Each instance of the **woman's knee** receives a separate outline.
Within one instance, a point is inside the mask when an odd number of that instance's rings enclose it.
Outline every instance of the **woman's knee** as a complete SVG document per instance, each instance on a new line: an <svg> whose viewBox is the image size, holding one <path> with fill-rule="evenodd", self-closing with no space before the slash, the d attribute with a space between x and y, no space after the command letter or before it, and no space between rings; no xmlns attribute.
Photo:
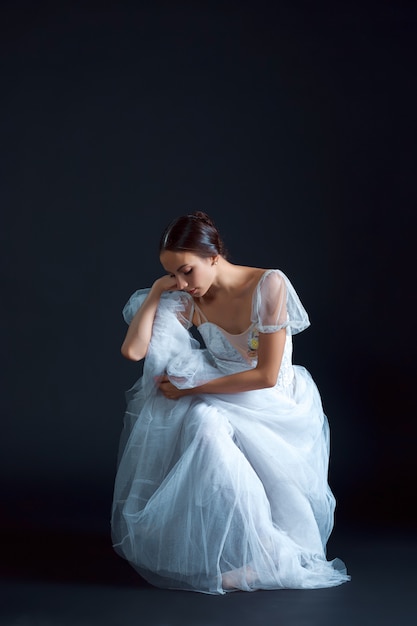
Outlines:
<svg viewBox="0 0 417 626"><path fill-rule="evenodd" d="M220 438L233 437L233 429L230 423L225 416L220 413L216 408L202 403L194 405L185 418L184 423L184 429L192 439L196 438L207 445L216 441Z"/></svg>

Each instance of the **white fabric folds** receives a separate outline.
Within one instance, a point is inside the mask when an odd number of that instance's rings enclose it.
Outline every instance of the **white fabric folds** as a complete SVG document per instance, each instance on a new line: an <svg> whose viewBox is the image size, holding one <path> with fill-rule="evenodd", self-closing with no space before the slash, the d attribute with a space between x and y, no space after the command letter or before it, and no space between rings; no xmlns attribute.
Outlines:
<svg viewBox="0 0 417 626"><path fill-rule="evenodd" d="M253 295L252 322L259 332L275 332L280 328L286 327L287 340L279 377L274 388L235 394L202 394L168 401L158 390L157 379L166 372L177 387L193 387L213 378L253 367L254 359L245 359L230 342L222 329L207 321L198 326L207 348L202 349L189 332L194 309L193 299L184 292L169 292L161 298L155 319L152 337L141 378L127 394L127 406L114 491L112 515L112 534L115 550L130 563L143 577L156 586L215 594L236 590L331 587L350 580L340 559L328 562L325 555L326 543L332 530L335 501L327 482L329 451L329 431L317 387L306 369L291 364L291 336L309 326L308 317L288 278L278 270L268 270L262 277ZM140 289L128 302L123 313L128 324L149 291Z"/></svg>

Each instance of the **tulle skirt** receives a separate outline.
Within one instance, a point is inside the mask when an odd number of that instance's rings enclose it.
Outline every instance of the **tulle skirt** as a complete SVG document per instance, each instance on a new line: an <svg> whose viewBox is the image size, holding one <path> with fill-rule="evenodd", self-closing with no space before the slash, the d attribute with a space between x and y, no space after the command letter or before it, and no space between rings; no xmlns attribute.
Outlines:
<svg viewBox="0 0 417 626"><path fill-rule="evenodd" d="M307 370L295 365L293 381L288 387L267 389L236 394L187 396L173 402L156 391L149 394L145 378L141 378L129 393L115 486L112 516L112 533L115 550L123 557L149 582L159 587L188 590L216 594L239 590L331 587L349 580L344 564L338 559L327 561L325 552L327 540L332 529L335 500L327 482L329 451L329 429L316 386Z"/></svg>

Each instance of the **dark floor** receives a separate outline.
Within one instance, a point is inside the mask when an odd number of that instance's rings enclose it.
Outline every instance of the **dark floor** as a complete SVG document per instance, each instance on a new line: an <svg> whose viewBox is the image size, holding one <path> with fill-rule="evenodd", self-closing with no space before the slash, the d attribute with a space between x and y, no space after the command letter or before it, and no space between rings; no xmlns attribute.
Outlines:
<svg viewBox="0 0 417 626"><path fill-rule="evenodd" d="M405 626L417 624L417 575L415 569L417 553L417 535L391 531L372 533L350 531L330 538L328 558L338 556L345 560L352 578L351 582L336 588L308 591L292 590L260 591L252 593L235 592L222 597L187 592L159 590L142 581L130 567L112 551L109 538L105 535L63 534L37 531L25 539L9 536L6 549L2 550L0 626L118 626L134 624L146 626L183 626L188 625L209 626L233 625L328 626Z"/></svg>

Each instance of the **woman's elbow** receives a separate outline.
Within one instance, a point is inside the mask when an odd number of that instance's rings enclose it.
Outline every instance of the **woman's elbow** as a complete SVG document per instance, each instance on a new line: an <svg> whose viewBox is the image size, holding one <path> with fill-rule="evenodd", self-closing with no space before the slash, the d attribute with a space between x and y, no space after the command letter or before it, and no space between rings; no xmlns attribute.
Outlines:
<svg viewBox="0 0 417 626"><path fill-rule="evenodd" d="M275 387L276 383L277 383L278 373L271 371L270 372L269 370L261 372L260 380L262 389L263 388L270 388Z"/></svg>
<svg viewBox="0 0 417 626"><path fill-rule="evenodd" d="M121 347L121 353L126 359L137 362L144 358L146 355L146 351L142 351L129 344L123 343Z"/></svg>
<svg viewBox="0 0 417 626"><path fill-rule="evenodd" d="M277 378L274 378L270 376L266 376L264 380L264 387L267 388L274 388L277 382Z"/></svg>

